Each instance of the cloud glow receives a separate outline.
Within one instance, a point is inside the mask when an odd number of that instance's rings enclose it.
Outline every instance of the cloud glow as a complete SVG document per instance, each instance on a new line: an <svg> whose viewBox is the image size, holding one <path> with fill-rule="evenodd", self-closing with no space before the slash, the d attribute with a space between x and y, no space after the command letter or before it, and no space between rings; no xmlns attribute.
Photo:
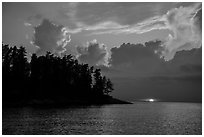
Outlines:
<svg viewBox="0 0 204 137"><path fill-rule="evenodd" d="M101 65L108 66L109 53L108 53L106 45L101 43L98 43L97 40L92 40L94 41L87 42L87 44L86 45L82 47L83 46L79 46L78 45L77 50L79 54L77 57L79 60L80 61L84 63L87 63L91 65Z"/></svg>
<svg viewBox="0 0 204 137"><path fill-rule="evenodd" d="M94 28L98 28L100 30L92 33L91 34L91 35L112 34L128 34L135 33L140 34L148 32L153 30L164 29L170 30L172 32L166 39L161 46L162 48L159 49L159 51L155 51L155 53L159 53L161 58L164 58L165 61L168 61L174 58L176 52L184 50L190 50L194 48L200 48L201 46L202 41L201 36L202 38L201 28L199 28L199 21L200 21L196 15L201 8L200 9L200 4L195 4L194 6L175 8L167 12L167 14L160 16L156 16L131 26L127 26L117 25L121 27L116 27L115 29L111 29L111 28L107 26L102 26L104 27L98 26L99 27L94 26ZM105 30L106 28L110 30Z"/></svg>

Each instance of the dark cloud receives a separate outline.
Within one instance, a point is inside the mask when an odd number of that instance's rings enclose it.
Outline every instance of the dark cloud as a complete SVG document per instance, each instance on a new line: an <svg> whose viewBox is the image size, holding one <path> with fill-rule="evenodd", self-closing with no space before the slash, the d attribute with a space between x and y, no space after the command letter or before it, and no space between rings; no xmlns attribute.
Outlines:
<svg viewBox="0 0 204 137"><path fill-rule="evenodd" d="M111 49L111 54L110 63L113 67L120 68L132 69L135 71L139 72L150 71L149 68L155 69L153 68L159 66L164 62L164 61L160 59L158 55L154 53L154 50L158 48L160 44L160 41L152 41L150 42L146 42L145 45L141 44L131 44L129 43L125 44L125 43L123 44L119 47L115 47Z"/></svg>
<svg viewBox="0 0 204 137"><path fill-rule="evenodd" d="M108 54L106 46L103 44L98 43L96 40L94 40L90 42L87 42L87 45L83 47L78 45L77 50L79 54L80 55L76 58L80 59L78 60L84 63L88 63L90 65L103 65L107 66L108 64Z"/></svg>
<svg viewBox="0 0 204 137"><path fill-rule="evenodd" d="M183 65L202 65L202 48L198 48L200 49L193 49L189 51L181 51L177 52L174 59L166 63L168 66L169 64L169 68L171 66L175 66L179 67Z"/></svg>
<svg viewBox="0 0 204 137"><path fill-rule="evenodd" d="M117 48L116 47L111 49L111 53L110 64L112 68L120 71L109 74L109 76L114 83L115 91L114 95L117 97L131 100L145 98L157 98L162 100L171 101L201 101L202 85L202 48L198 49L194 49L189 51L181 51L177 52L174 58L170 61L166 62L158 56L154 51L158 48L161 43L160 41L150 41L143 44L124 44Z"/></svg>
<svg viewBox="0 0 204 137"><path fill-rule="evenodd" d="M48 51L55 53L59 55L65 51L67 50L65 48L66 46L70 40L70 36L66 33L66 28L63 27L65 26L53 24L52 22L46 19L44 19L40 25L35 27L34 28L34 35L33 44L34 44L39 48L36 53L40 55L40 54L44 54Z"/></svg>
<svg viewBox="0 0 204 137"><path fill-rule="evenodd" d="M180 71L191 70L192 73L197 72L200 68L201 70L202 61L202 57L201 59L202 53L202 49L194 49L190 51L181 51L177 52L174 59L170 61L166 62L159 57L155 52L159 49L162 42L157 40L155 41L151 41L147 42L143 45L144 44L132 44L126 43L128 44L123 44L119 47L115 47L111 49L110 65L111 65L116 68L127 69L133 69L133 71L138 71L142 73L147 72L151 72L154 68L154 73L158 72L159 74L163 73L167 74L172 72L173 73L180 73Z"/></svg>

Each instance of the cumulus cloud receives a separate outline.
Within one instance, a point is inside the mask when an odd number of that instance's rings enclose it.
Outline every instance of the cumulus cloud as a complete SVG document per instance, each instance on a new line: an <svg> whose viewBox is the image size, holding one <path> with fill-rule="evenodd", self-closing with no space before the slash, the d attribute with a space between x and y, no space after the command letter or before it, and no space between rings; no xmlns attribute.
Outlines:
<svg viewBox="0 0 204 137"><path fill-rule="evenodd" d="M181 6L178 8L174 8L168 11L166 14L154 16L135 24L123 25L112 20L112 21L108 20L96 24L92 24L92 26L89 26L79 22L78 27L82 30L88 30L93 31L90 35L97 35L110 33L111 34L122 34L120 33L126 34L135 33L139 34L148 32L154 30L163 29L168 30L171 32L170 33L166 39L162 41L162 42L159 48L155 50L156 55L157 54L166 61L172 60L177 52L184 50L191 50L195 48L200 48L202 45L202 22L201 24L202 18L201 3L194 3L196 4L188 5L185 7Z"/></svg>
<svg viewBox="0 0 204 137"><path fill-rule="evenodd" d="M171 32L167 38L166 39L161 45L162 48L159 48L155 53L161 54L160 55L160 57L165 59L163 60L168 61L174 58L176 52L184 50L190 50L194 48L199 48L201 47L202 39L202 34L201 29L202 31L201 5L200 3L196 3L195 5L187 7L183 7L175 8L169 11L165 14L161 16L157 16L149 18L141 22L134 25L128 26L120 26L120 28L107 30L104 31L94 32L91 34L104 34L108 33L115 34L127 33L125 34L135 33L139 34L151 31L151 30L166 29L170 31Z"/></svg>
<svg viewBox="0 0 204 137"><path fill-rule="evenodd" d="M182 7L174 9L168 12L166 15L168 29L172 31L174 35L170 34L169 35L165 42L162 44L163 48L163 49L161 53L161 57L162 57L167 61L173 59L173 58L176 53L176 52L184 50L190 50L194 48L200 48L202 43L202 37L200 31L201 31L199 26L197 24L199 20L200 19L196 17L197 12L200 10L197 5L193 7Z"/></svg>
<svg viewBox="0 0 204 137"><path fill-rule="evenodd" d="M132 73L137 74L137 76L154 75L174 75L199 74L203 71L201 71L202 65L202 52L201 48L187 51L181 51L177 52L175 57L173 60L166 62L165 61L160 59L159 55L155 54L154 50L159 48L162 42L157 40L158 41L151 41L147 42L144 44L135 44L125 43L118 47L115 47L111 49L111 55L109 61L111 68L117 69L123 71L124 71L125 75L130 74L131 77Z"/></svg>
<svg viewBox="0 0 204 137"><path fill-rule="evenodd" d="M92 40L94 41L87 42L87 44L86 45L82 47L83 46L79 46L78 45L77 50L79 54L77 57L80 62L87 63L90 65L101 65L108 66L108 61L109 55L107 50L106 45L102 44L97 42L97 40Z"/></svg>
<svg viewBox="0 0 204 137"><path fill-rule="evenodd" d="M149 41L151 42L147 42L144 44L137 44L123 43L121 46L112 48L111 51L110 65L115 68L118 68L124 70L131 70L135 72L133 73L139 73L141 74L146 72L149 73L150 71L152 71L156 70L160 68L160 66L164 61L159 58L159 56L154 53L154 50L157 49L161 42L162 41ZM150 69L148 68L151 68L151 70Z"/></svg>
<svg viewBox="0 0 204 137"><path fill-rule="evenodd" d="M198 97L201 95L202 89L202 48L185 51L181 51L177 52L173 60L166 62L162 59L160 59L158 55L154 54L154 50L158 48L162 41L150 41L143 44L124 44L118 47L111 48L111 57L110 59L111 69L118 70L110 73L111 79L115 84L115 88L124 98L128 93L132 96L136 96L143 99L142 95L146 95L151 96L151 95L156 96L160 99L167 96L169 97L173 96L173 99L179 98L183 99L183 94L189 94L189 97L192 97L196 92L199 94ZM127 91L124 95L123 90ZM105 73L108 74L108 72Z"/></svg>
<svg viewBox="0 0 204 137"><path fill-rule="evenodd" d="M78 33L84 31L89 32L85 35L108 34L106 33L117 34L128 34L135 33L139 34L148 32L154 30L162 29L169 30L170 34L162 43L159 48L155 50L156 55L157 54L166 61L172 60L178 51L187 50L191 50L194 48L200 48L202 41L201 37L202 37L202 22L202 7L201 3L159 3L120 3L63 3L59 4L49 4L51 8L44 8L45 4L41 4L42 8L40 14L35 15L30 17L24 25L28 26L33 25L32 20L42 20L44 16L59 23L59 18L54 18L54 15L61 18L60 24L70 27L64 27L67 33ZM50 9L56 12L55 14L50 11ZM172 8L176 6L176 5L181 7L177 8ZM45 14L49 12L49 16Z"/></svg>
<svg viewBox="0 0 204 137"><path fill-rule="evenodd" d="M65 48L70 41L70 36L67 31L65 27L61 25L57 25L46 19L44 19L41 24L35 27L34 28L34 37L32 42L30 42L38 47L38 49L36 53L39 54L37 55L44 54L48 51L52 52L58 55L62 55L60 54L66 51L66 49Z"/></svg>

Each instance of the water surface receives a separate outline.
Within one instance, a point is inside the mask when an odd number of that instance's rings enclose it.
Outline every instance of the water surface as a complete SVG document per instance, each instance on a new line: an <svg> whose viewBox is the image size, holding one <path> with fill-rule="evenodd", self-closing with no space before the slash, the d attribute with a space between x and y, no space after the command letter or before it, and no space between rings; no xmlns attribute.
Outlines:
<svg viewBox="0 0 204 137"><path fill-rule="evenodd" d="M27 107L23 108L11 108L2 110L2 133L5 134L89 134L106 134L110 135L115 134L152 134L202 134L202 104L198 103L180 103L158 102L150 103L146 102L139 102L141 103L129 104L108 105L98 106L81 107L73 108L48 108L50 109L31 108Z"/></svg>

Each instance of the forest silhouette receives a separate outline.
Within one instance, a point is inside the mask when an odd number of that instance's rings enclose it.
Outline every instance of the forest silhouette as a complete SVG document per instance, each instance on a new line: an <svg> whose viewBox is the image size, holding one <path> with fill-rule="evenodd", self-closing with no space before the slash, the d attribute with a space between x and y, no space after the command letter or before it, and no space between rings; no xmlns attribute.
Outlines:
<svg viewBox="0 0 204 137"><path fill-rule="evenodd" d="M57 105L84 104L104 104L110 102L110 99L114 99L109 95L113 90L113 85L110 79L105 76L101 75L101 70L88 65L79 63L78 60L74 59L72 55L65 55L62 57L57 56L49 52L46 53L46 55L38 56L36 54L32 54L30 62L28 62L26 49L23 47L10 46L2 43L2 88L3 106L16 105L42 105L46 104Z"/></svg>

